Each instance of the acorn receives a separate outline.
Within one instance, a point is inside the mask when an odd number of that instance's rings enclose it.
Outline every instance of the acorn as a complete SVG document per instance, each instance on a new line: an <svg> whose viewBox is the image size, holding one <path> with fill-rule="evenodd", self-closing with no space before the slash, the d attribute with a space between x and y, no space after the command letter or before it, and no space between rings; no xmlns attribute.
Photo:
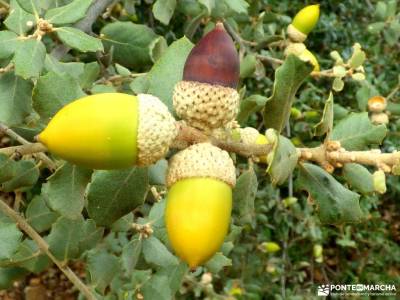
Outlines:
<svg viewBox="0 0 400 300"><path fill-rule="evenodd" d="M263 252L272 253L278 252L281 248L278 243L272 242L263 242L260 246L262 247L260 247Z"/></svg>
<svg viewBox="0 0 400 300"><path fill-rule="evenodd" d="M248 144L254 144L261 145L268 144L271 142L267 139L266 135L260 134L258 130L254 128L250 127L246 127L244 128L240 128L235 130L234 135L239 135L240 137L239 139L241 143ZM261 163L267 164L267 155L258 158Z"/></svg>
<svg viewBox="0 0 400 300"><path fill-rule="evenodd" d="M387 190L386 181L386 176L383 170L378 170L373 173L373 179L374 191L380 194L385 194Z"/></svg>
<svg viewBox="0 0 400 300"><path fill-rule="evenodd" d="M209 260L221 247L229 228L232 205L232 189L236 182L235 169L234 164L228 153L208 143L200 143L191 146L173 156L169 163L166 181L168 188L168 192L165 216L166 227L169 239L176 254L193 269Z"/></svg>
<svg viewBox="0 0 400 300"><path fill-rule="evenodd" d="M232 39L226 31L222 23L217 23L215 28L203 37L191 51L185 63L183 74L183 80L179 82L175 85L173 96L173 105L178 116L186 121L191 126L207 131L221 127L235 119L239 106L239 95L236 89L239 81L239 57Z"/></svg>
<svg viewBox="0 0 400 300"><path fill-rule="evenodd" d="M51 120L45 129L38 136L38 140L46 146L51 153L72 163L94 169L113 169L129 167L134 165L141 166L150 165L166 155L171 143L177 135L177 129L174 119L166 107L157 97L146 94L140 94L136 96L119 93L103 93L84 97L68 104L59 111Z"/></svg>
<svg viewBox="0 0 400 300"><path fill-rule="evenodd" d="M316 262L321 263L323 262L323 246L319 244L314 244L313 249L313 254Z"/></svg>
<svg viewBox="0 0 400 300"><path fill-rule="evenodd" d="M287 31L290 39L295 42L302 42L306 40L307 36L313 29L316 25L318 21L320 13L320 8L318 3L314 5L310 5L305 7L298 12L289 26Z"/></svg>

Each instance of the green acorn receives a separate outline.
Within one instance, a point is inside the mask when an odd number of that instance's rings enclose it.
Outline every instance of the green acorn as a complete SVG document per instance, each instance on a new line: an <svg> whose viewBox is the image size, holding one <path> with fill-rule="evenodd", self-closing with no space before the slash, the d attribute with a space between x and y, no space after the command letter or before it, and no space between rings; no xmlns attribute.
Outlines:
<svg viewBox="0 0 400 300"><path fill-rule="evenodd" d="M295 42L302 42L306 39L308 34L313 30L317 23L319 18L320 12L319 3L314 5L310 5L305 7L298 12L294 18L292 23L288 26L288 35L291 40Z"/></svg>
<svg viewBox="0 0 400 300"><path fill-rule="evenodd" d="M52 154L75 164L95 169L109 169L126 168L134 165L145 166L152 164L166 155L170 145L177 134L177 130L173 116L169 113L168 109L157 97L146 94L140 94L136 96L119 93L103 93L84 97L70 103L57 112L45 129L38 136L38 140L45 145Z"/></svg>

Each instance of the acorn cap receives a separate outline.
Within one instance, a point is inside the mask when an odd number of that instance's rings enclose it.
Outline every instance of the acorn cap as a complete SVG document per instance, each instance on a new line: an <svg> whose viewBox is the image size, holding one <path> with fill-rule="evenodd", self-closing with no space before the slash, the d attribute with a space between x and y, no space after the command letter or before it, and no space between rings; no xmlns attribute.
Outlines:
<svg viewBox="0 0 400 300"><path fill-rule="evenodd" d="M379 124L377 125L383 124L385 125L389 123L389 118L387 114L382 112L383 113L373 113L371 116L371 122L374 124Z"/></svg>
<svg viewBox="0 0 400 300"><path fill-rule="evenodd" d="M191 51L185 63L183 74L183 80L188 81L193 81L218 85L229 87L236 89L239 81L240 65L237 51L231 38L224 28L223 23L217 23L215 28L204 36Z"/></svg>
<svg viewBox="0 0 400 300"><path fill-rule="evenodd" d="M244 127L246 128L241 128L239 129L240 139L241 142L247 144L256 144L256 142L260 134L257 129L250 127Z"/></svg>
<svg viewBox="0 0 400 300"><path fill-rule="evenodd" d="M303 33L291 24L290 24L287 29L287 33L289 38L294 42L298 42L300 43L304 42L307 38L307 35Z"/></svg>
<svg viewBox="0 0 400 300"><path fill-rule="evenodd" d="M381 96L373 96L375 97L371 97L368 101L368 109L370 112L379 113L383 112L386 108L387 106L387 102L385 98Z"/></svg>
<svg viewBox="0 0 400 300"><path fill-rule="evenodd" d="M260 133L257 129L250 127L244 127L246 128L242 128L236 129L240 136L240 142L250 145L257 145L270 144L270 141L267 139L266 135L260 134ZM263 155L259 157L253 157L254 162L260 162L268 164L268 162L267 155Z"/></svg>
<svg viewBox="0 0 400 300"><path fill-rule="evenodd" d="M301 42L296 42L298 43L291 43L286 47L284 52L285 56L288 56L289 54L293 54L298 56L299 55L302 53L307 49L305 44Z"/></svg>
<svg viewBox="0 0 400 300"><path fill-rule="evenodd" d="M234 120L238 112L239 106L239 95L237 91L229 87L191 81L180 81L175 86L173 96L173 104L177 115L186 121L191 126L204 130L210 130L221 127Z"/></svg>
<svg viewBox="0 0 400 300"><path fill-rule="evenodd" d="M139 106L139 120L137 140L138 153L137 166L143 166L150 165L165 156L169 149L170 145L177 135L178 131L175 122L176 122L165 104L160 101L157 97L147 94L138 94Z"/></svg>
<svg viewBox="0 0 400 300"><path fill-rule="evenodd" d="M170 160L166 181L169 188L177 181L188 178L212 178L223 181L232 187L234 187L236 182L236 175L234 163L227 152L208 143L200 143L191 146L173 156Z"/></svg>

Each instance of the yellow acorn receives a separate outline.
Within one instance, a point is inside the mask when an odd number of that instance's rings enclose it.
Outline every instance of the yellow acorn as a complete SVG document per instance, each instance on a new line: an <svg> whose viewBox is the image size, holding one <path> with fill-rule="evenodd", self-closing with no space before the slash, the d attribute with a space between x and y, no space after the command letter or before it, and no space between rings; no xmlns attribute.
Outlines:
<svg viewBox="0 0 400 300"><path fill-rule="evenodd" d="M229 228L232 205L232 189L236 183L235 168L233 162L228 153L208 143L199 143L191 146L173 156L170 161L167 176L168 195L165 215L166 227L169 239L176 254L193 269L209 260L221 247Z"/></svg>
<svg viewBox="0 0 400 300"><path fill-rule="evenodd" d="M177 130L174 119L164 104L155 96L144 94L135 96L119 93L104 93L84 97L72 102L61 109L52 119L44 130L38 135L38 140L46 146L50 152L61 158L76 164L95 169L114 169L127 167L135 165L142 166L149 165L164 157L172 141L177 136Z"/></svg>
<svg viewBox="0 0 400 300"><path fill-rule="evenodd" d="M243 128L239 128L234 131L233 135L238 135L240 136L239 141L246 144L256 144L260 145L269 144L270 142L265 135L259 133L255 128L250 127L247 127ZM267 155L259 157L259 161L265 164L267 164Z"/></svg>
<svg viewBox="0 0 400 300"><path fill-rule="evenodd" d="M285 50L285 55L288 56L289 54L293 54L300 58L301 60L310 62L314 67L313 71L319 71L320 67L317 59L311 51L309 51L303 43L291 43Z"/></svg>
<svg viewBox="0 0 400 300"><path fill-rule="evenodd" d="M288 35L290 39L296 42L303 42L307 37L307 36L313 29L316 25L318 21L320 13L320 8L318 3L314 5L310 5L305 7L298 12L291 23L288 28Z"/></svg>
<svg viewBox="0 0 400 300"><path fill-rule="evenodd" d="M242 288L238 287L235 287L235 286L231 288L229 292L230 295L233 296L239 296L243 295L244 292Z"/></svg>
<svg viewBox="0 0 400 300"><path fill-rule="evenodd" d="M291 110L291 115L290 113L291 118L295 119L296 120L301 119L303 117L302 112L298 109L294 107L292 107Z"/></svg>
<svg viewBox="0 0 400 300"><path fill-rule="evenodd" d="M282 200L283 204L285 207L289 207L298 202L298 199L295 197L288 197Z"/></svg>
<svg viewBox="0 0 400 300"><path fill-rule="evenodd" d="M387 190L386 181L386 176L383 170L378 170L373 173L373 180L374 190L380 194L385 194Z"/></svg>
<svg viewBox="0 0 400 300"><path fill-rule="evenodd" d="M263 251L269 253L274 253L280 250L281 249L279 245L277 243L273 242L263 242L261 245L262 252Z"/></svg>
<svg viewBox="0 0 400 300"><path fill-rule="evenodd" d="M215 29L206 34L192 50L186 60L183 72L183 80L177 83L174 88L173 99L173 104L177 115L183 119L191 126L207 131L219 128L234 120L238 112L239 106L239 94L236 89L239 81L239 58L234 44L231 38L224 28L223 23L217 23Z"/></svg>
<svg viewBox="0 0 400 300"><path fill-rule="evenodd" d="M313 254L316 262L321 263L323 262L323 249L322 245L318 244L314 244L313 249Z"/></svg>

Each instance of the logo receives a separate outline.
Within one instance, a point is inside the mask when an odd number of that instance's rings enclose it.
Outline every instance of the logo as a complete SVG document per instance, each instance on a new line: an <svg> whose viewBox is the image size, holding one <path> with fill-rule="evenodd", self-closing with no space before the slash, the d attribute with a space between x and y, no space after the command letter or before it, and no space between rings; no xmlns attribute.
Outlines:
<svg viewBox="0 0 400 300"><path fill-rule="evenodd" d="M356 287L356 291L358 292L362 292L364 289L364 285L362 284L357 284Z"/></svg>
<svg viewBox="0 0 400 300"><path fill-rule="evenodd" d="M396 286L392 284L325 284L323 285L319 285L317 289L317 296L325 297L330 295L337 296L396 296Z"/></svg>
<svg viewBox="0 0 400 300"><path fill-rule="evenodd" d="M320 285L319 287L318 285L317 295L320 296L328 296L330 292L330 286L328 285Z"/></svg>

